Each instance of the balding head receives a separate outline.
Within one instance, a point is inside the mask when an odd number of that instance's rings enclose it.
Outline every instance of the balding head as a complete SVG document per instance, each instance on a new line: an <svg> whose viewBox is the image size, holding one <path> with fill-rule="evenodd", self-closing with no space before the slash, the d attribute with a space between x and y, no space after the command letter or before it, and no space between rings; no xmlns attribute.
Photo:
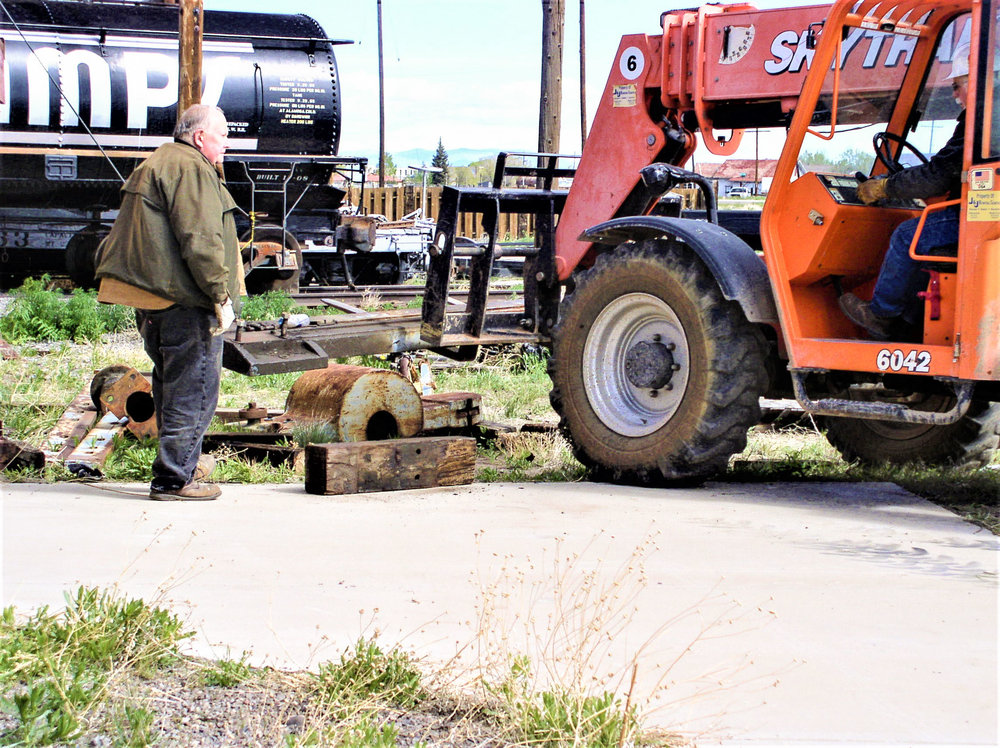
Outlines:
<svg viewBox="0 0 1000 748"><path fill-rule="evenodd" d="M178 121L173 133L174 137L192 145L204 154L213 164L220 163L228 145L227 139L228 131L227 121L224 113L219 107L196 103L184 111Z"/></svg>

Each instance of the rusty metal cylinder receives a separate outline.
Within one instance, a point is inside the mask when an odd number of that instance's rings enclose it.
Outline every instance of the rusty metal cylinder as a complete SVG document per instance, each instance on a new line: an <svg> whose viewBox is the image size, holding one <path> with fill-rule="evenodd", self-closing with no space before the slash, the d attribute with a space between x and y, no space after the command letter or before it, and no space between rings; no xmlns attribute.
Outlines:
<svg viewBox="0 0 1000 748"><path fill-rule="evenodd" d="M324 369L309 371L300 376L291 389L287 398L285 416L297 423L324 422L334 425L340 441L361 441L414 436L423 429L423 406L419 396L411 383L395 371L337 364L333 364Z"/></svg>

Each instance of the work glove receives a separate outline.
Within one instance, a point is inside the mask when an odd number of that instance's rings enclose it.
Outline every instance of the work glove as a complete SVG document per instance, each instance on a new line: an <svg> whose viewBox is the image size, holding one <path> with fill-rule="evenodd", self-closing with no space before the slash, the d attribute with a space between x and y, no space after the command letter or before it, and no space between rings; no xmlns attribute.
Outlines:
<svg viewBox="0 0 1000 748"><path fill-rule="evenodd" d="M871 205L879 200L887 198L887 177L877 177L865 181L860 184L857 191L859 200L867 205Z"/></svg>
<svg viewBox="0 0 1000 748"><path fill-rule="evenodd" d="M215 313L218 326L211 329L212 335L221 335L230 327L235 319L235 313L233 307L232 301L228 296L223 303L214 305Z"/></svg>

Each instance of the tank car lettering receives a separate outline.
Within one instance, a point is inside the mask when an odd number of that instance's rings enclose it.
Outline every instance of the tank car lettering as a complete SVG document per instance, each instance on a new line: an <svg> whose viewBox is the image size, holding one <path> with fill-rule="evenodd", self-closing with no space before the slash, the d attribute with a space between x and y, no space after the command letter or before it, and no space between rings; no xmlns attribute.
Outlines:
<svg viewBox="0 0 1000 748"><path fill-rule="evenodd" d="M87 68L90 90L90 98L91 110L89 123L91 127L111 127L111 74L109 64L98 55L88 50L77 49L64 54L61 69L61 86L68 105L62 107L61 122L63 126L72 127L79 125L79 119L77 114L80 110L82 69Z"/></svg>
<svg viewBox="0 0 1000 748"><path fill-rule="evenodd" d="M127 128L132 129L146 129L148 121L148 110L153 107L162 108L169 107L177 102L177 63L165 54L126 51L123 54L127 91ZM151 85L151 79L154 75L161 81L161 85Z"/></svg>
<svg viewBox="0 0 1000 748"><path fill-rule="evenodd" d="M38 126L49 126L51 122L51 107L54 96L59 96L53 89L49 76L51 70L58 77L58 66L61 53L56 49L49 47L35 48L35 54L28 57L27 63L28 91L28 124Z"/></svg>
<svg viewBox="0 0 1000 748"><path fill-rule="evenodd" d="M87 68L91 111L90 125L94 127L109 127L111 122L111 72L108 63L93 52L79 49L64 53L57 49L49 47L35 48L35 54L28 57L26 62L28 86L28 124L46 127L51 125L51 107L54 99L60 102L60 123L64 126L78 126L81 97L81 87L83 68ZM52 80L58 80L65 98L65 102L52 85Z"/></svg>
<svg viewBox="0 0 1000 748"><path fill-rule="evenodd" d="M218 106L225 83L230 73L238 74L239 66L241 61L239 57L227 56L213 56L206 59L205 69L203 73L203 88L202 103ZM230 129L234 127L231 122Z"/></svg>

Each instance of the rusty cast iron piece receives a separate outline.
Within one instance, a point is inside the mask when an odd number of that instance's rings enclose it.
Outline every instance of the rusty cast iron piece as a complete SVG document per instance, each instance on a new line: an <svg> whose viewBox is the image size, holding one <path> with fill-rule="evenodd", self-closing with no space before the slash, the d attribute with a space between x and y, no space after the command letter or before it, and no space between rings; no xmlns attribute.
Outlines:
<svg viewBox="0 0 1000 748"><path fill-rule="evenodd" d="M299 424L314 422L325 422L333 425L340 441L359 441L414 436L422 430L424 421L423 407L420 398L412 384L395 371L334 364L325 369L306 372L293 384L286 402L285 420Z"/></svg>
<svg viewBox="0 0 1000 748"><path fill-rule="evenodd" d="M93 405L89 385L72 401L46 438L43 451L48 460L61 461L82 441L97 419L97 412Z"/></svg>
<svg viewBox="0 0 1000 748"><path fill-rule="evenodd" d="M158 432L153 398L151 392L151 384L145 376L132 367L114 366L99 371L92 382L91 393L96 405L101 412L109 412L121 419L128 418L126 427L138 438L156 437Z"/></svg>
<svg viewBox="0 0 1000 748"><path fill-rule="evenodd" d="M75 476L89 478L101 478L103 475L100 468L107 459L113 449L115 437L124 433L128 423L127 417L118 417L112 411L103 415L74 449L62 459L66 467Z"/></svg>
<svg viewBox="0 0 1000 748"><path fill-rule="evenodd" d="M464 429L478 424L481 419L481 396L475 393L467 392L452 392L450 393L438 393L422 396L424 416L424 432L428 432L452 429Z"/></svg>
<svg viewBox="0 0 1000 748"><path fill-rule="evenodd" d="M112 368L123 368L119 376L111 376L103 379L97 389L98 396L95 405L99 405L99 410L113 413L120 418L128 418L127 428L140 439L157 436L156 409L153 403L153 388L148 379L131 367L108 367ZM100 372L93 379L97 384ZM96 390L92 386L91 394Z"/></svg>

